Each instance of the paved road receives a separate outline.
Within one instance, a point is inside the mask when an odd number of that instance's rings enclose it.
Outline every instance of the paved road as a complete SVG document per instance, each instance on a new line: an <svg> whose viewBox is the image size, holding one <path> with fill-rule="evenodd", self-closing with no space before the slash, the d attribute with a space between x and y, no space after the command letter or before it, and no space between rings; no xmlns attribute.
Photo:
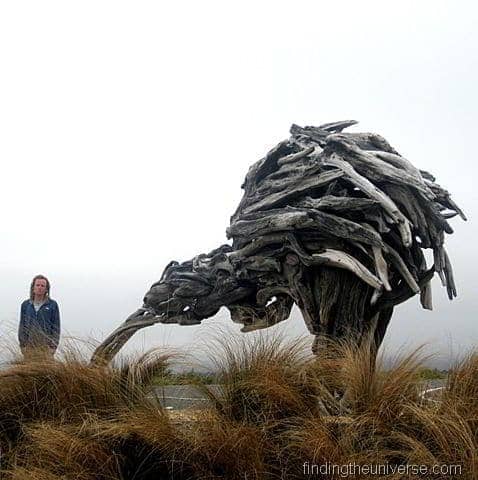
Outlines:
<svg viewBox="0 0 478 480"><path fill-rule="evenodd" d="M446 382L446 380L444 379L436 379L434 380L428 380L424 381L425 387L425 388L429 389L442 387L445 386Z"/></svg>
<svg viewBox="0 0 478 480"><path fill-rule="evenodd" d="M156 397L162 406L171 408L177 410L188 408L193 408L198 409L207 407L210 403L209 399L201 392L192 386L188 385L169 385L155 387L154 392L150 395L152 398ZM442 387L445 383L445 380L430 380L424 382L424 390ZM217 395L220 395L220 385L208 385L207 388Z"/></svg>
<svg viewBox="0 0 478 480"><path fill-rule="evenodd" d="M152 398L156 397L163 407L169 407L175 410L177 409L192 408L204 408L209 405L209 400L205 394L192 386L186 385L170 385L155 387L154 391L151 395ZM220 395L220 385L207 385L207 387L213 394Z"/></svg>

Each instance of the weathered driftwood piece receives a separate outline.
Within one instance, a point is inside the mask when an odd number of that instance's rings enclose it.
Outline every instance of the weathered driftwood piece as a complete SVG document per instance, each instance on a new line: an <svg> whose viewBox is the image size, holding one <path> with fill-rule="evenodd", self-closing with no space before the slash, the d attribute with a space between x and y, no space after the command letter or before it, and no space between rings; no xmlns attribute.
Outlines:
<svg viewBox="0 0 478 480"><path fill-rule="evenodd" d="M244 195L230 222L227 235L233 242L182 263L173 261L165 269L160 280L146 293L142 307L134 313L97 348L92 361L109 361L138 329L158 323L176 323L182 325L194 325L214 315L224 306L229 310L233 321L243 324L242 332L265 328L288 319L293 304L297 305L310 332L315 335L314 350L320 348L321 338L353 335L358 343L369 334L373 335L375 348L379 347L396 305L419 293L423 308L432 309L430 280L436 270L451 299L457 294L450 260L444 246L444 234L453 232L447 220L458 214L466 221L464 214L430 173L420 170L400 154L381 136L370 133L342 133L342 129L358 123L352 120L311 127L292 125L290 138L281 142L250 168L243 185ZM433 250L434 264L429 270L422 249Z"/></svg>

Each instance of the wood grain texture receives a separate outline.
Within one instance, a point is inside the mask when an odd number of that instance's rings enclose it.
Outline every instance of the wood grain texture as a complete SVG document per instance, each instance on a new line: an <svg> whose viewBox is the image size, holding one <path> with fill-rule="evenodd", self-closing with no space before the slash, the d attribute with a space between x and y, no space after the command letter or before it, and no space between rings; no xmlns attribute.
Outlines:
<svg viewBox="0 0 478 480"><path fill-rule="evenodd" d="M320 348L320 338L352 336L359 342L368 336L373 336L376 350L380 345L396 305L419 293L423 308L432 309L430 280L437 271L450 299L457 295L451 262L444 246L445 233L454 233L447 220L457 215L466 220L466 216L430 173L419 169L409 160L400 155L382 136L372 133L343 133L344 129L358 122L347 120L315 126L292 125L289 139L280 142L249 169L243 184L244 195L232 216L226 234L232 242L183 262L172 261L166 266L161 277L144 296L142 307L127 318L95 351L91 362L109 362L131 336L140 329L158 323L195 325L217 313L221 307L227 307L233 321L243 325L243 333L265 328L288 319L292 306L297 305L311 334L315 335L314 349ZM432 249L434 265L428 268L423 249Z"/></svg>

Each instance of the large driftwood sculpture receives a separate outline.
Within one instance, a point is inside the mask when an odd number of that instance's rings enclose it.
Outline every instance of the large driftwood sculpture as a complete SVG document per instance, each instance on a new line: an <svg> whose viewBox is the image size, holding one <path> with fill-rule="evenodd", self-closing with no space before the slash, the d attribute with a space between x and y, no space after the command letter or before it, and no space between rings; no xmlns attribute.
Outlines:
<svg viewBox="0 0 478 480"><path fill-rule="evenodd" d="M109 361L137 330L156 323L199 324L203 319L213 316L224 306L229 310L233 321L243 324L242 332L265 328L287 319L294 303L299 307L309 331L317 337L313 348L317 349L321 338L353 335L358 343L370 333L376 349L380 345L395 306L416 294L420 294L421 304L425 309L432 309L430 280L437 271L450 299L457 295L450 261L444 246L444 234L454 232L447 220L456 215L467 218L430 173L418 169L379 135L368 133L342 133L343 129L358 122L344 121L314 127L292 125L290 138L280 143L251 167L242 186L245 192L226 232L232 242L182 263L173 261L167 265L160 280L145 294L143 306L135 312L96 349L92 361ZM428 269L423 249L432 249L434 264Z"/></svg>

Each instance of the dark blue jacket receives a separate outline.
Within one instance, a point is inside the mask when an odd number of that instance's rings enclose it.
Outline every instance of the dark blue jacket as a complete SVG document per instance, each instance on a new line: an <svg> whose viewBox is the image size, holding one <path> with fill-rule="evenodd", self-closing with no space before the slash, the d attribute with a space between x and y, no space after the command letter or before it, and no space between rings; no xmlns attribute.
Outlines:
<svg viewBox="0 0 478 480"><path fill-rule="evenodd" d="M56 301L48 298L45 303L39 309L36 313L32 300L28 299L21 304L20 320L18 336L20 347L31 346L48 346L56 350L59 342L60 334L60 317L58 305Z"/></svg>

